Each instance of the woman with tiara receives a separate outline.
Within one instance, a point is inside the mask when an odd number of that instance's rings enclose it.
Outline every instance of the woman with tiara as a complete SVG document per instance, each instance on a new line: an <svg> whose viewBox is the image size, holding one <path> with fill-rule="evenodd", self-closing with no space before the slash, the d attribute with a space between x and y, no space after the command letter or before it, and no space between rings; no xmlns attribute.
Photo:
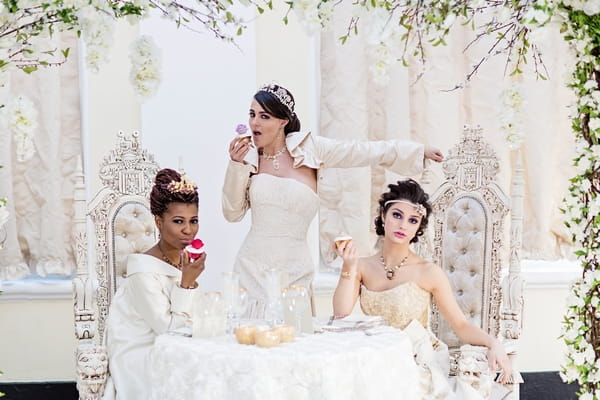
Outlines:
<svg viewBox="0 0 600 400"><path fill-rule="evenodd" d="M295 112L295 101L293 95L284 87L273 84L261 87L252 98L249 111L249 123L251 134L249 138L236 138L229 144L229 162L224 183L222 202L224 217L231 222L240 221L251 207L252 217L251 228L238 253L234 269L240 273L240 285L246 287L251 302L247 317L262 318L265 311L268 281L268 271L276 267L284 272L283 286L294 285L311 287L315 268L312 261L307 241L307 231L319 208L318 185L318 173L321 168L345 168L380 165L394 172L406 175L414 175L422 172L425 158L438 162L444 158L439 150L417 143L397 140L383 141L339 141L300 131L300 122Z"/></svg>

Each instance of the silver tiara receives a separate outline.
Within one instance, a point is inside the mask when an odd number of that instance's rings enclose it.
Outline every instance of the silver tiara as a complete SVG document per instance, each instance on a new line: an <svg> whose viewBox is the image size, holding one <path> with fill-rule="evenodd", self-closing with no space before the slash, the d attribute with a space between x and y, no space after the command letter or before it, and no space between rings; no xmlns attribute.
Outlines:
<svg viewBox="0 0 600 400"><path fill-rule="evenodd" d="M426 211L425 207L421 204L416 204L406 200L389 200L384 203L384 207L391 203L404 203L410 205L414 207L416 212L422 217L426 215Z"/></svg>
<svg viewBox="0 0 600 400"><path fill-rule="evenodd" d="M273 84L266 84L260 87L259 91L267 92L274 95L278 99L280 103L287 107L290 113L294 114L294 107L295 103L288 91L284 88L280 86Z"/></svg>

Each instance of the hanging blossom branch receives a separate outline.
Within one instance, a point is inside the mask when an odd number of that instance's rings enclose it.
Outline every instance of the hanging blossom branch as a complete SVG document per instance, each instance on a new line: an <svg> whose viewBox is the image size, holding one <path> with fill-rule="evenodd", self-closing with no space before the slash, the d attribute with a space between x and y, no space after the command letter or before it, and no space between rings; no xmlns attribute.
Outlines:
<svg viewBox="0 0 600 400"><path fill-rule="evenodd" d="M573 160L579 174L570 180L569 194L564 201L563 211L576 248L575 253L581 262L583 274L573 284L567 303L567 311L564 317L562 337L567 346L566 360L561 371L562 378L567 382L577 381L580 386L579 399L594 400L600 399L600 243L598 239L600 235L600 60L600 5L597 1L576 0L559 3L559 12L565 21L562 29L573 53L576 61L569 85L577 99L571 108L572 128L576 135L576 156Z"/></svg>
<svg viewBox="0 0 600 400"><path fill-rule="evenodd" d="M125 18L134 25L149 14L150 9L156 9L178 26L182 26L195 31L209 31L218 39L234 42L236 36L241 35L246 28L245 22L231 11L235 3L231 0L222 1L212 0L197 0L193 2L161 0L55 0L38 2L13 0L5 0L0 3L0 87L6 83L8 72L17 68L29 74L41 67L58 66L65 62L69 54L69 48L57 48L51 40L55 32L72 30L82 37L88 51L86 59L89 67L93 70L98 70L100 64L108 58L108 52L114 40L114 24L117 19ZM262 0L240 0L239 3L246 6L254 6L260 14L266 9L272 8L272 1Z"/></svg>
<svg viewBox="0 0 600 400"><path fill-rule="evenodd" d="M463 82L456 85L455 89L461 87L475 75L479 67L490 58L500 55L506 55L507 70L511 73L520 73L530 53L534 59L535 74L545 80L547 73L541 62L540 52L534 42L529 39L532 33L549 22L554 12L555 4L550 0L494 1L478 0L394 0L390 1L370 0L353 0L352 5L353 11L345 34L339 38L343 44L361 29L365 30L376 59L373 71L377 79L383 83L387 80L387 71L392 64L399 61L406 66L415 58L425 68L427 46L435 46L446 45L446 39L452 27L458 24L469 26L475 31L475 39L465 47L465 51L482 39L492 36L496 39L487 52L473 67ZM322 0L294 0L286 2L291 10L294 10L302 22L314 29L314 25L327 28L334 7L340 5L342 1Z"/></svg>

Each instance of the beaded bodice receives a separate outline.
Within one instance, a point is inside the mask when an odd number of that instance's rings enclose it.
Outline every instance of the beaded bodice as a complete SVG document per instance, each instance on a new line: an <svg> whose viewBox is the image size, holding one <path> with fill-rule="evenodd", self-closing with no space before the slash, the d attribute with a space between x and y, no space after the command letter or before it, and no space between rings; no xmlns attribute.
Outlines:
<svg viewBox="0 0 600 400"><path fill-rule="evenodd" d="M403 330L413 319L418 320L424 327L428 328L428 322L430 302L430 293L418 286L415 282L409 281L398 285L393 288L381 291L372 291L361 285L360 300L360 304L363 312L368 315L378 315L385 319L389 325Z"/></svg>

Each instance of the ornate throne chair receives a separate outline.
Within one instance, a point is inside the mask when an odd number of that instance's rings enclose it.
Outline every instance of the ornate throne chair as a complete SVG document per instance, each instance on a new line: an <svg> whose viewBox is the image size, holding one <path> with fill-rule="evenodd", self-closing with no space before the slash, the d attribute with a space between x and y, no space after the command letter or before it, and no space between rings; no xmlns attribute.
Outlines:
<svg viewBox="0 0 600 400"><path fill-rule="evenodd" d="M516 371L516 347L522 324L522 281L520 275L520 257L523 187L522 170L518 164L513 176L512 199L508 198L496 182L499 164L496 154L482 138L482 128L465 126L459 144L452 148L443 163L444 181L431 197L433 212L430 224L433 237L432 258L447 274L460 307L471 322L503 341ZM462 371L460 348L463 344L433 304L430 326L438 338L449 346L451 357L451 374L476 373ZM505 238L504 223L512 204L509 257L503 257ZM509 398L519 399L520 374L516 373ZM473 348L467 347L467 352L473 353Z"/></svg>
<svg viewBox="0 0 600 400"><path fill-rule="evenodd" d="M101 162L99 175L103 186L88 205L86 201L83 174L79 176L75 200L76 223L74 235L77 246L77 275L73 280L75 323L75 333L77 341L76 356L77 388L81 399L89 400L102 398L109 371L104 339L105 324L111 299L126 271L126 255L145 251L157 241L157 235L153 217L150 212L148 195L159 167L153 156L140 147L139 133L135 132L129 136L119 131L116 147ZM87 258L87 214L92 219L94 235L95 268L88 269Z"/></svg>

